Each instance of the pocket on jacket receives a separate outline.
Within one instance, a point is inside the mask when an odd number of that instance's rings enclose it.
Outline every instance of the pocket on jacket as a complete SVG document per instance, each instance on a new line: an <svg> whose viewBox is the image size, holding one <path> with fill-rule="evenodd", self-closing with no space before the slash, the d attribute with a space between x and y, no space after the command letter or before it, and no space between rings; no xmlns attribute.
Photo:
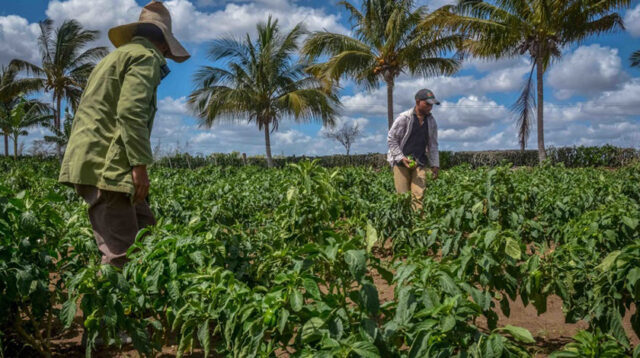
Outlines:
<svg viewBox="0 0 640 358"><path fill-rule="evenodd" d="M109 146L105 160L105 168L103 172L103 178L110 181L119 182L126 181L127 176L130 172L129 162L121 135L119 132Z"/></svg>

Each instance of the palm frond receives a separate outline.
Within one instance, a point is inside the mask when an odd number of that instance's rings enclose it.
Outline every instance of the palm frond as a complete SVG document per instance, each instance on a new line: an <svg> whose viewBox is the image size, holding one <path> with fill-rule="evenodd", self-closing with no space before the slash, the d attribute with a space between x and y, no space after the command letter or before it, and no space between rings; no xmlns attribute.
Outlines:
<svg viewBox="0 0 640 358"><path fill-rule="evenodd" d="M342 6L349 12L350 16L350 21L353 23L362 23L364 18L364 17L356 7L350 3L346 1L341 1L337 4Z"/></svg>
<svg viewBox="0 0 640 358"><path fill-rule="evenodd" d="M418 74L424 77L431 77L441 75L451 75L455 73L459 70L461 63L459 60L452 58L439 58L428 58L420 59L414 62L412 62L409 68L412 74Z"/></svg>
<svg viewBox="0 0 640 358"><path fill-rule="evenodd" d="M347 35L325 32L313 32L308 38L302 48L302 54L306 55L308 59L312 61L324 55L333 56L345 51L350 51L373 52L371 47L362 42Z"/></svg>
<svg viewBox="0 0 640 358"><path fill-rule="evenodd" d="M105 56L107 55L109 51L106 47L94 47L96 48L91 48L85 51L72 61L67 67L71 69L76 69L74 68L80 67L87 64L94 64L99 61Z"/></svg>
<svg viewBox="0 0 640 358"><path fill-rule="evenodd" d="M30 63L26 61L18 59L14 59L10 62L10 66L14 67L19 71L24 71L27 75L38 76L46 76L45 70L38 66Z"/></svg>
<svg viewBox="0 0 640 358"><path fill-rule="evenodd" d="M55 46L51 40L53 32L53 20L50 19L46 19L38 23L41 31L40 37L39 35L38 39L39 49L43 63L53 62L53 53Z"/></svg>
<svg viewBox="0 0 640 358"><path fill-rule="evenodd" d="M533 85L533 74L535 67L535 62L532 66L529 76L523 87L523 89L518 99L511 108L511 109L517 116L516 124L518 129L518 137L522 152L524 151L530 132L531 124L534 118L535 98L535 93Z"/></svg>

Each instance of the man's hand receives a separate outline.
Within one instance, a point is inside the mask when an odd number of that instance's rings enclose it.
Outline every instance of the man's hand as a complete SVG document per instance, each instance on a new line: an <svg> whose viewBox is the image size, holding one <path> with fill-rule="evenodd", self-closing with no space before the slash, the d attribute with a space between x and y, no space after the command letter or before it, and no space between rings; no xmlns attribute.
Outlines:
<svg viewBox="0 0 640 358"><path fill-rule="evenodd" d="M410 163L408 158L404 157L403 156L402 161L403 163L406 168L409 168L410 167Z"/></svg>
<svg viewBox="0 0 640 358"><path fill-rule="evenodd" d="M145 164L133 167L132 172L132 177L135 190L134 199L134 203L145 200L148 194L150 184Z"/></svg>
<svg viewBox="0 0 640 358"><path fill-rule="evenodd" d="M434 180L437 179L438 179L439 169L438 167L432 167L432 176Z"/></svg>

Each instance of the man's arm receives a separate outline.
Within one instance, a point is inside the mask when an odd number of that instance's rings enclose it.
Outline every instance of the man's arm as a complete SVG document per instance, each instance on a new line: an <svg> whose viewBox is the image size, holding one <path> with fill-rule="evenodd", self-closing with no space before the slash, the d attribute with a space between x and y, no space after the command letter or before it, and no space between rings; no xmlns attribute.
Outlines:
<svg viewBox="0 0 640 358"><path fill-rule="evenodd" d="M391 156L394 157L403 156L402 148L400 148L402 137L405 134L406 122L401 115L394 122L388 133L388 137L387 140Z"/></svg>
<svg viewBox="0 0 640 358"><path fill-rule="evenodd" d="M153 112L152 103L154 92L159 82L158 66L157 61L152 55L135 57L128 67L124 76L117 107L117 119L129 164L132 168L132 179L135 189L134 202L144 200L148 193L149 183L146 166L153 162L150 139L149 121Z"/></svg>
<svg viewBox="0 0 640 358"><path fill-rule="evenodd" d="M437 124L435 120L431 117L433 125L429 132L429 141L428 145L429 149L429 158L432 168L433 178L436 179L438 178L440 164L439 163L438 135L437 130Z"/></svg>
<svg viewBox="0 0 640 358"><path fill-rule="evenodd" d="M117 107L117 119L130 167L152 164L153 160L150 139L149 121L153 112L152 107L153 94L159 82L158 66L157 61L152 55L135 57L128 67L124 76Z"/></svg>

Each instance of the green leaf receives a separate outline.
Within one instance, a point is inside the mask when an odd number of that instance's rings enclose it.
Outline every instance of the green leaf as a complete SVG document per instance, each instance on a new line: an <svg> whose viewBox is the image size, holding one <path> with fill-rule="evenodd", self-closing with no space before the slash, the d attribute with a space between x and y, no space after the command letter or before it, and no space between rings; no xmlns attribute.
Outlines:
<svg viewBox="0 0 640 358"><path fill-rule="evenodd" d="M321 294L317 284L313 279L309 278L304 278L303 281L303 285L305 289L307 294L308 294L313 298L317 300L321 300Z"/></svg>
<svg viewBox="0 0 640 358"><path fill-rule="evenodd" d="M344 253L344 259L348 266L350 271L356 280L360 281L364 275L366 271L366 259L364 250L349 250Z"/></svg>
<svg viewBox="0 0 640 358"><path fill-rule="evenodd" d="M439 274L439 280L443 291L453 296L462 292L454 280L447 272L441 271Z"/></svg>
<svg viewBox="0 0 640 358"><path fill-rule="evenodd" d="M452 330L455 326L456 324L456 320L454 316L452 315L448 315L440 318L440 327L443 332L447 332Z"/></svg>
<svg viewBox="0 0 640 358"><path fill-rule="evenodd" d="M610 270L610 269L617 258L620 255L621 251L619 250L615 250L610 253L596 268L597 269L603 272L606 271Z"/></svg>
<svg viewBox="0 0 640 358"><path fill-rule="evenodd" d="M321 328L325 325L323 320L317 317L313 317L306 322L303 326L301 334L301 338L303 343L307 343L318 340L322 337L322 332Z"/></svg>
<svg viewBox="0 0 640 358"><path fill-rule="evenodd" d="M290 298L290 303L291 307L294 312L298 312L302 309L303 303L303 296L301 292L296 289L294 289L291 294L289 298Z"/></svg>
<svg viewBox="0 0 640 358"><path fill-rule="evenodd" d="M622 318L620 312L616 310L610 314L609 321L610 333L616 338L627 348L629 347L629 341L626 333L623 326L622 322Z"/></svg>
<svg viewBox="0 0 640 358"><path fill-rule="evenodd" d="M487 248L491 246L497 235L498 231L494 230L490 230L486 232L484 239L484 243Z"/></svg>
<svg viewBox="0 0 640 358"><path fill-rule="evenodd" d="M369 283L364 283L361 292L361 297L364 305L367 311L372 314L375 315L379 312L380 305L378 292L375 286Z"/></svg>
<svg viewBox="0 0 640 358"><path fill-rule="evenodd" d="M519 245L517 241L512 238L508 237L506 238L505 247L505 254L516 260L520 260L521 258L521 250Z"/></svg>
<svg viewBox="0 0 640 358"><path fill-rule="evenodd" d="M371 343L367 341L360 341L353 344L351 350L357 354L361 357L366 358L379 358L380 356L378 349Z"/></svg>
<svg viewBox="0 0 640 358"><path fill-rule="evenodd" d="M168 283L167 288L170 297L173 301L177 301L181 298L181 294L178 282L174 280L173 280Z"/></svg>
<svg viewBox="0 0 640 358"><path fill-rule="evenodd" d="M516 340L523 343L531 344L536 342L532 335L527 329L510 325L506 325L498 330L505 332L509 334Z"/></svg>
<svg viewBox="0 0 640 358"><path fill-rule="evenodd" d="M489 336L486 344L485 353L486 357L502 357L504 349L504 342L505 338L497 334L493 334Z"/></svg>
<svg viewBox="0 0 640 358"><path fill-rule="evenodd" d="M502 299L501 301L500 299L500 306L503 313L506 317L509 317L510 315L510 306L507 295L504 295Z"/></svg>
<svg viewBox="0 0 640 358"><path fill-rule="evenodd" d="M373 246L377 243L378 239L378 235L376 230L373 226L369 220L367 223L365 240L366 242L366 248L367 252L371 252Z"/></svg>
<svg viewBox="0 0 640 358"><path fill-rule="evenodd" d="M288 310L284 308L282 308L278 311L280 312L278 316L278 330L282 335L284 331L290 314Z"/></svg>
<svg viewBox="0 0 640 358"><path fill-rule="evenodd" d="M207 320L201 324L198 328L197 335L198 339L204 350L204 353L205 357L208 357L210 350L210 343L209 324L209 320Z"/></svg>
<svg viewBox="0 0 640 358"><path fill-rule="evenodd" d="M77 308L75 297L66 301L63 305L60 312L60 318L65 328L69 328L71 325L76 314Z"/></svg>
<svg viewBox="0 0 640 358"><path fill-rule="evenodd" d="M425 357L428 349L429 343L429 335L425 330L421 330L413 341L409 353L409 358L414 358Z"/></svg>
<svg viewBox="0 0 640 358"><path fill-rule="evenodd" d="M626 277L628 284L629 287L632 288L634 287L636 283L640 278L640 268L636 267L633 267L629 272Z"/></svg>
<svg viewBox="0 0 640 358"><path fill-rule="evenodd" d="M630 217L624 216L622 218L623 223L628 226L631 230L635 230L637 228L638 224L638 219L628 218Z"/></svg>

